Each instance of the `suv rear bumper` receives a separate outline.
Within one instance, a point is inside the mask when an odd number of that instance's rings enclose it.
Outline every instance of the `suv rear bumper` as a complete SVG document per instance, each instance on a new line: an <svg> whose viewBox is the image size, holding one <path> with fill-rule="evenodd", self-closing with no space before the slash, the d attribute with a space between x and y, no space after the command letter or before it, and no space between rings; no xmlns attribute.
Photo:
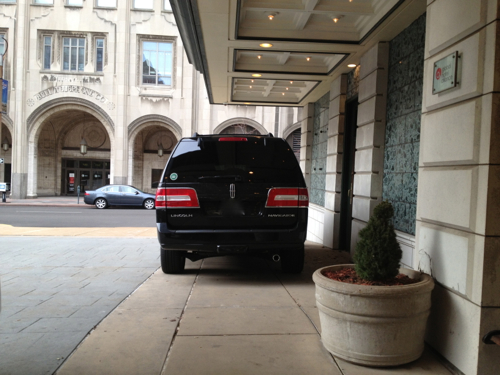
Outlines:
<svg viewBox="0 0 500 375"><path fill-rule="evenodd" d="M246 253L251 254L290 249L300 249L303 245L305 241L307 232L307 222L292 229L284 230L170 230L165 223L157 223L158 235L159 242L163 250L174 250L220 254L231 254Z"/></svg>

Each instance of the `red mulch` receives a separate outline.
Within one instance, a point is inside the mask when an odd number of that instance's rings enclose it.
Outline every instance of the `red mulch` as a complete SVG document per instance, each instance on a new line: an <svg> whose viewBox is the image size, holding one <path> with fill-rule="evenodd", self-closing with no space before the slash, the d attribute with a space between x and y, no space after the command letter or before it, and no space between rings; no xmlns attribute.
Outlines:
<svg viewBox="0 0 500 375"><path fill-rule="evenodd" d="M382 281L373 281L365 280L361 278L356 274L355 269L351 268L343 268L336 271L327 271L323 273L323 275L333 280L353 284L363 285L382 286L388 286L415 284L421 280L411 278L406 275L402 274L397 275L395 278Z"/></svg>

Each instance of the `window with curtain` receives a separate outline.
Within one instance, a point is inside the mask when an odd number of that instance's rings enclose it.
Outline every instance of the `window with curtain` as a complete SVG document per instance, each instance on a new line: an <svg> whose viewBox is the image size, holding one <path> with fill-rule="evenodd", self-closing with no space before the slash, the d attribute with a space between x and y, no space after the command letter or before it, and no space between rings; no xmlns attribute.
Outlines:
<svg viewBox="0 0 500 375"><path fill-rule="evenodd" d="M142 44L142 84L161 85L172 86L173 51L173 43L167 42L143 41Z"/></svg>
<svg viewBox="0 0 500 375"><path fill-rule="evenodd" d="M63 40L63 71L84 71L85 59L85 38L69 38L65 37Z"/></svg>

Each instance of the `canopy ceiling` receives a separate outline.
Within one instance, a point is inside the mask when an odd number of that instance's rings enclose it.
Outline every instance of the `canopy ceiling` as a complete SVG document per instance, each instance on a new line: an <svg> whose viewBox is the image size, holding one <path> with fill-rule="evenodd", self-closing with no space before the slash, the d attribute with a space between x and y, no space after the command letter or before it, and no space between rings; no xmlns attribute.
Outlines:
<svg viewBox="0 0 500 375"><path fill-rule="evenodd" d="M300 106L313 102L329 91L330 83L341 74L350 71L348 64L359 64L359 59L371 46L380 41L389 41L425 12L427 0L197 0L170 0L173 10L189 60L204 76L211 104L230 104ZM272 44L269 48L261 47L262 42Z"/></svg>

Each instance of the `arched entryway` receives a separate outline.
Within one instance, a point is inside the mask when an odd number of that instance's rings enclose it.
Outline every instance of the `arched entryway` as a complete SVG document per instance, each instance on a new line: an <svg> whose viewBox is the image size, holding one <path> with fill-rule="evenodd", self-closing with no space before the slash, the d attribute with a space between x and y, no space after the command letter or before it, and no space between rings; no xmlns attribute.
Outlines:
<svg viewBox="0 0 500 375"><path fill-rule="evenodd" d="M112 179L111 153L113 141L113 128L108 116L101 109L90 103L80 100L76 102L61 102L56 100L34 113L29 119L28 123L30 131L29 142L30 157L29 166L28 196L76 195L79 190L82 195L86 190L92 190L110 183ZM82 142L86 147L82 148Z"/></svg>
<svg viewBox="0 0 500 375"><path fill-rule="evenodd" d="M156 115L149 115L136 120L129 127L129 183L135 187L146 192L154 193L162 172L169 157L171 152L182 135L182 131L179 125L172 120L164 116Z"/></svg>

